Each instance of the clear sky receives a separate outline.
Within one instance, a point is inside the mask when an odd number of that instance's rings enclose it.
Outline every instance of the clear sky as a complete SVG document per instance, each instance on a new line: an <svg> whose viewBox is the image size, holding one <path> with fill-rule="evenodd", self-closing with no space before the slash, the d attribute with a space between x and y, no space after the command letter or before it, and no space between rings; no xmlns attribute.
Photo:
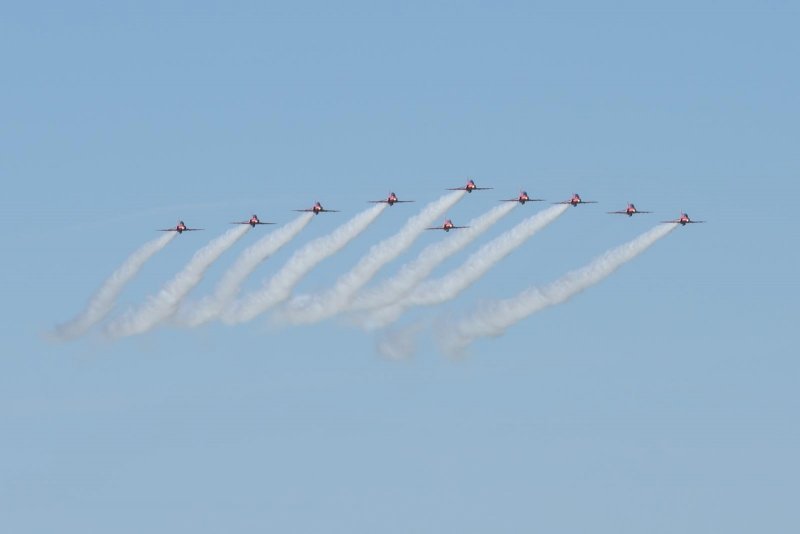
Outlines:
<svg viewBox="0 0 800 534"><path fill-rule="evenodd" d="M610 532L796 532L800 527L798 355L798 219L800 115L800 12L793 2L563 2L494 2L10 2L0 15L0 237L4 247L0 267L0 530L4 532ZM97 332L66 344L46 341L45 332L78 312L101 283L131 252L180 218L207 231L178 236L125 288L115 315L145 302L201 247L250 214L284 224L317 199L343 213L319 215L293 242L265 262L246 283L253 290L304 244L327 233L392 190L418 203L390 207L369 229L299 283L296 295L327 290L374 244L396 232L411 215L468 177L495 190L469 194L446 215L462 224L522 189L555 202L576 192L601 204L572 208L449 304L410 313L391 329L367 334L336 318L312 325L276 328L264 319L234 326L212 323L198 330L167 327L112 343ZM709 223L679 228L608 279L571 300L520 322L502 337L478 340L465 360L446 359L425 329L408 361L381 358L375 344L408 328L466 314L479 304L548 282L683 211ZM544 206L527 203L435 271L441 277L489 240ZM250 231L210 269L191 299L208 294L239 252L274 226ZM429 231L372 281L378 284L429 244L453 235ZM632 218L605 215L629 202L656 213Z"/></svg>

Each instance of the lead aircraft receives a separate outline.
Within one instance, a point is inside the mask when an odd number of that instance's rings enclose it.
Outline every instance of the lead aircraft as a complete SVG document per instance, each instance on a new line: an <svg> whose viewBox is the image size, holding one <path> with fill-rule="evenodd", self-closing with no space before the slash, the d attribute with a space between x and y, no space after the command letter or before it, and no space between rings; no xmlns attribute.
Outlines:
<svg viewBox="0 0 800 534"><path fill-rule="evenodd" d="M488 190L494 188L482 187L477 187L473 179L469 179L465 185L465 186L454 188L448 188L448 190L463 190L470 194L474 190Z"/></svg>
<svg viewBox="0 0 800 534"><path fill-rule="evenodd" d="M569 204L574 207L580 204L584 204L597 203L597 201L588 201L582 200L579 194L575 193L571 198L571 199L559 202L555 202L554 204Z"/></svg>
<svg viewBox="0 0 800 534"><path fill-rule="evenodd" d="M443 230L448 233L451 229L460 229L469 228L469 226L458 226L454 225L450 219L446 219L444 223L441 226L425 228L428 230Z"/></svg>
<svg viewBox="0 0 800 534"><path fill-rule="evenodd" d="M691 220L687 213L683 212L678 219L665 221L660 221L663 223L674 223L681 224L683 227L687 224L705 223L707 221L699 221Z"/></svg>
<svg viewBox="0 0 800 534"><path fill-rule="evenodd" d="M523 205L527 202L544 201L544 199L530 198L527 192L523 190L520 193L518 197L514 199L503 199L500 201L507 202L518 202Z"/></svg>
<svg viewBox="0 0 800 534"><path fill-rule="evenodd" d="M391 206L396 203L408 203L415 202L412 200L399 200L395 193L391 192L386 199L380 200L372 200L367 202L374 203L385 203Z"/></svg>
<svg viewBox="0 0 800 534"><path fill-rule="evenodd" d="M311 208L303 209L297 209L292 211L303 212L312 212L316 215L322 212L339 212L339 210L332 210L323 208L320 202L316 201Z"/></svg>
<svg viewBox="0 0 800 534"><path fill-rule="evenodd" d="M652 213L649 211L641 211L637 209L633 203L628 203L627 208L621 211L611 211L606 213L611 214L620 214L627 215L630 217L636 214L641 214Z"/></svg>
<svg viewBox="0 0 800 534"><path fill-rule="evenodd" d="M276 223L270 222L261 222L256 214L253 214L251 218L247 221L243 221L231 222L231 224L248 224L253 228L257 225L270 225Z"/></svg>
<svg viewBox="0 0 800 534"><path fill-rule="evenodd" d="M171 228L163 229L158 230L161 231L173 231L177 232L181 234L185 231L199 231L205 229L193 228L188 228L185 224L181 219L175 227Z"/></svg>

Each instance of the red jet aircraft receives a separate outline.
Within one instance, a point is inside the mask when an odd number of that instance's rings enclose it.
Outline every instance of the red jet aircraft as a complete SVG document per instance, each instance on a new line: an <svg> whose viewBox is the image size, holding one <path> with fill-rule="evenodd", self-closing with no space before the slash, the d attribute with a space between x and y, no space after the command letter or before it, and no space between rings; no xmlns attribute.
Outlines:
<svg viewBox="0 0 800 534"><path fill-rule="evenodd" d="M377 200L369 201L367 202L374 203L385 203L391 206L396 203L408 203L415 202L412 200L399 200L395 193L391 192L387 198L382 200Z"/></svg>
<svg viewBox="0 0 800 534"><path fill-rule="evenodd" d="M243 221L233 222L230 224L249 224L253 228L257 225L270 225L276 223L268 222L261 222L256 214L253 214L249 221Z"/></svg>
<svg viewBox="0 0 800 534"><path fill-rule="evenodd" d="M446 219L444 223L440 226L427 228L427 230L443 230L448 233L451 229L459 229L470 228L467 226L455 226L450 219Z"/></svg>
<svg viewBox="0 0 800 534"><path fill-rule="evenodd" d="M527 192L523 190L516 199L504 199L500 201L507 202L518 202L523 205L527 202L543 201L545 199L530 198Z"/></svg>
<svg viewBox="0 0 800 534"><path fill-rule="evenodd" d="M637 209L633 203L628 203L627 208L623 211L611 211L606 213L611 214L620 214L627 215L630 217L635 214L639 214L652 213L649 211L641 211Z"/></svg>
<svg viewBox="0 0 800 534"><path fill-rule="evenodd" d="M197 231L205 229L192 228L188 228L183 221L179 221L177 225L173 228L161 229L158 231L174 231L180 234L186 231Z"/></svg>
<svg viewBox="0 0 800 534"><path fill-rule="evenodd" d="M312 212L316 215L322 212L337 212L340 210L335 210L325 209L317 200L312 208L304 209L298 209L293 211L302 212Z"/></svg>
<svg viewBox="0 0 800 534"><path fill-rule="evenodd" d="M682 213L679 219L666 221L660 221L663 223L676 223L684 226L687 224L704 223L707 221L695 221L690 219L687 213Z"/></svg>
<svg viewBox="0 0 800 534"><path fill-rule="evenodd" d="M488 190L494 188L481 187L477 187L473 179L469 179L465 186L460 187L456 188L448 188L448 190L463 190L470 193L474 190Z"/></svg>
<svg viewBox="0 0 800 534"><path fill-rule="evenodd" d="M578 204L597 203L597 201L586 201L582 200L579 194L575 193L570 200L563 201L554 203L555 204L569 204L574 207L578 205Z"/></svg>

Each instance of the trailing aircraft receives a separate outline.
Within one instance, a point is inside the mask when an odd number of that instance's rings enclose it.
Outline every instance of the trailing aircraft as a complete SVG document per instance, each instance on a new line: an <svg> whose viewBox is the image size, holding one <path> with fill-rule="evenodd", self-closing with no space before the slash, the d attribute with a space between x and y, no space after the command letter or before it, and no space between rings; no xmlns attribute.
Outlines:
<svg viewBox="0 0 800 534"><path fill-rule="evenodd" d="M374 203L385 203L391 206L396 203L408 203L415 202L412 200L399 200L395 193L391 192L386 199L380 200L372 200L367 202Z"/></svg>
<svg viewBox="0 0 800 534"><path fill-rule="evenodd" d="M477 187L473 179L469 179L465 186L454 188L448 188L448 190L463 190L470 194L474 190L488 190L494 188L481 187Z"/></svg>
<svg viewBox="0 0 800 534"><path fill-rule="evenodd" d="M240 221L230 223L232 224L248 224L252 226L250 227L254 227L257 225L270 225L276 223L270 222L261 222L256 214L253 214L251 218L247 221Z"/></svg>
<svg viewBox="0 0 800 534"><path fill-rule="evenodd" d="M678 219L665 221L660 221L663 223L675 223L680 224L684 226L687 224L705 223L707 221L699 221L691 220L687 213L682 213Z"/></svg>
<svg viewBox="0 0 800 534"><path fill-rule="evenodd" d="M518 197L514 199L503 199L500 201L507 202L518 202L523 205L527 202L544 201L544 199L530 198L527 192L523 190L520 193Z"/></svg>
<svg viewBox="0 0 800 534"><path fill-rule="evenodd" d="M303 209L297 209L292 211L303 212L312 212L316 215L323 212L339 212L339 210L332 210L323 208L320 202L316 201L311 208Z"/></svg>
<svg viewBox="0 0 800 534"><path fill-rule="evenodd" d="M195 228L188 228L181 219L175 227L171 228L163 229L158 230L161 231L174 231L180 234L186 231L199 231L205 229Z"/></svg>
<svg viewBox="0 0 800 534"><path fill-rule="evenodd" d="M628 203L626 210L616 211L611 211L606 213L611 214L621 214L631 216L635 214L641 214L652 213L649 211L641 211L637 209L633 203Z"/></svg>
<svg viewBox="0 0 800 534"><path fill-rule="evenodd" d="M580 204L584 204L597 203L597 201L588 201L582 200L579 194L575 193L571 198L571 199L559 202L555 202L554 204L569 204L574 207Z"/></svg>
<svg viewBox="0 0 800 534"><path fill-rule="evenodd" d="M441 226L425 228L428 230L443 230L448 233L451 229L458 229L469 228L469 226L458 226L454 225L450 219L446 219L444 223Z"/></svg>

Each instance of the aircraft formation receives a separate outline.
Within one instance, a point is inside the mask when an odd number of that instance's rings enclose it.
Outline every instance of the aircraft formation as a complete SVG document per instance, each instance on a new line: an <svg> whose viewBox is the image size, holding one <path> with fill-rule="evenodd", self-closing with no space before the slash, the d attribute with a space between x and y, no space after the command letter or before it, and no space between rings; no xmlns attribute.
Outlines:
<svg viewBox="0 0 800 534"><path fill-rule="evenodd" d="M552 203L575 207L582 204L595 204L599 201L589 200L583 200L578 193L574 193L569 199ZM526 190L521 190L517 198L501 199L500 202L517 202L523 205L527 202L542 202L546 199L531 198ZM464 186L445 189L452 191L465 191L469 194L473 191L492 190L492 187L478 187L473 179L469 179ZM633 203L629 202L624 210L610 211L605 213L625 215L629 216L653 213L649 211L638 210ZM391 192L385 199L367 201L371 203L393 205L399 203L413 203L415 200L400 200L395 192ZM292 210L298 212L310 212L316 215L320 213L337 213L341 210L325 209L318 200L309 208ZM687 213L682 212L677 219L661 221L663 223L673 223L682 225L707 222L691 220ZM466 226L457 226L448 217L441 226L425 228L429 230L441 230L448 232L453 229L459 229L470 228ZM182 220L173 228L160 229L159 231L174 231L181 234L185 231L193 231L204 230L200 228L188 228ZM248 221L234 222L230 224L248 224L252 226L275 224L271 222L261 222L255 213Z"/></svg>
<svg viewBox="0 0 800 534"><path fill-rule="evenodd" d="M372 223L382 210L399 203L414 203L391 192L384 198L366 201L374 206L360 212L327 235L316 238L295 251L286 263L257 289L241 295L243 283L265 259L287 244L319 213L338 213L316 201L308 208L292 210L311 216L300 216L251 244L223 275L212 293L193 303L185 304L185 297L197 286L213 263L249 231L257 226L277 224L253 216L229 223L236 226L205 244L155 295L107 323L103 331L112 338L141 334L166 323L193 328L215 319L229 325L247 322L268 311L285 324L311 324L342 313L365 330L384 328L398 319L407 308L436 305L454 298L515 249L573 207L584 204L597 204L598 200L584 200L578 193L530 216L484 244L468 258L455 276L427 279L437 265L472 242L513 209L514 204L545 202L523 190L515 197L498 199L499 204L462 226L445 215L466 194L494 189L478 186L471 178L462 187L448 188L452 192L430 202L408 220L396 234L373 246L349 272L341 276L330 289L307 295L292 295L295 285L320 262L338 252ZM509 326L544 307L557 304L607 276L680 226L706 222L692 219L683 211L677 219L658 221L658 225L624 245L612 249L579 271L581 276L567 275L546 291L529 290L495 304L500 308L476 308L455 325L454 349L482 335L498 335ZM105 319L114 310L119 293L151 257L182 232L203 231L180 221L173 227L157 229L164 234L142 245L107 279L81 313L56 328L55 335L63 340L78 337ZM402 254L425 230L444 231L458 230L457 236L429 245L395 275L372 287L365 287L381 268ZM629 202L626 208L605 213L628 216L651 214ZM445 220L439 225L431 226L440 216Z"/></svg>

